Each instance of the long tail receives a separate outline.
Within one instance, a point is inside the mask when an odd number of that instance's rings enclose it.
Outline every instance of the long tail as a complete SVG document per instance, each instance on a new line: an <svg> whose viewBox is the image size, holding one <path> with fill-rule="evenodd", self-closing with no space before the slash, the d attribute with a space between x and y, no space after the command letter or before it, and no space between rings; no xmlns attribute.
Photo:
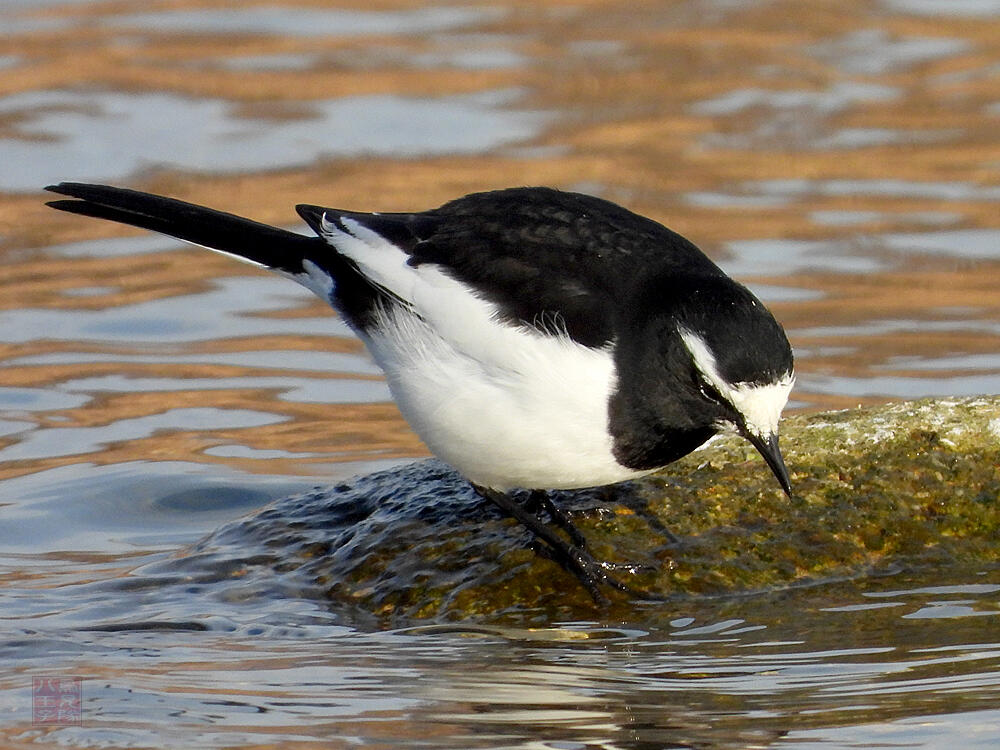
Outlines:
<svg viewBox="0 0 1000 750"><path fill-rule="evenodd" d="M73 198L51 201L47 205L62 211L114 221L158 232L274 270L296 275L304 274L303 260L311 260L333 272L330 262L336 263L335 255L321 238L300 235L293 232L220 211L174 199L118 187L69 182L46 187L46 190Z"/></svg>
<svg viewBox="0 0 1000 750"><path fill-rule="evenodd" d="M285 275L306 287L341 313L347 323L357 331L364 331L377 323L379 310L383 305L400 303L392 294L364 276L353 262L340 254L321 237L310 237L227 213L163 196L110 186L64 182L45 189L72 198L52 201L48 205L62 211L118 222L162 233ZM321 224L327 209L310 206L298 206L299 214L313 226Z"/></svg>

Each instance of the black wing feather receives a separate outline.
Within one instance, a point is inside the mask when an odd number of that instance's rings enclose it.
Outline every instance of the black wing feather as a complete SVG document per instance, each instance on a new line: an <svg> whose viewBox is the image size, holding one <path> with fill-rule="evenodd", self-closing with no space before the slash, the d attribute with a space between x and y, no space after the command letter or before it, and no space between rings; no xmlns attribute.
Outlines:
<svg viewBox="0 0 1000 750"><path fill-rule="evenodd" d="M301 205L298 212L318 232L322 218L351 218L388 239L409 254L411 264L435 263L497 306L505 320L550 332L561 329L577 342L597 348L614 340L619 312L633 290L637 275L675 270L696 275L720 276L722 272L694 244L658 223L605 200L581 194L535 187L471 194L426 212L365 214Z"/></svg>
<svg viewBox="0 0 1000 750"><path fill-rule="evenodd" d="M656 222L600 198L546 188L517 188L472 194L422 213L363 213L306 205L297 206L298 213L319 234L324 218L340 225L348 218L372 230L408 253L410 265L435 264L497 306L503 319L550 333L563 331L580 344L599 348L613 341L638 279L676 271L686 275L719 276L723 273L689 241ZM122 188L78 183L62 183L45 189L74 199L50 202L57 209L146 228L291 273L301 273L306 258L330 273L336 283L333 304L356 328L367 329L377 305L401 303L362 275L356 266L321 238L303 235L183 201Z"/></svg>

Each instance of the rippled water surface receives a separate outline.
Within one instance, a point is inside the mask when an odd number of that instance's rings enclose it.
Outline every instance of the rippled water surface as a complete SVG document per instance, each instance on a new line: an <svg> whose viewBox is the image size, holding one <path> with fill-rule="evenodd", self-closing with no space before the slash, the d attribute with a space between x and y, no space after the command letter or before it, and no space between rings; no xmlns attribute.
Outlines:
<svg viewBox="0 0 1000 750"><path fill-rule="evenodd" d="M379 373L341 322L296 285L196 248L46 209L40 187L64 179L110 182L167 193L292 228L298 201L368 210L421 209L473 190L542 183L601 195L655 218L688 236L761 295L785 325L798 357L793 409L839 408L903 398L1000 392L1000 5L990 0L847 0L840 3L718 0L426 4L399 2L166 3L14 0L0 9L0 400L0 737L5 746L201 747L330 746L493 748L997 747L1000 742L1000 571L959 569L838 583L756 597L649 605L635 621L547 622L528 629L482 623L417 623L405 630L370 630L274 579L247 578L245 587L186 581L180 559L202 536L281 497L426 455L394 409ZM36 679L82 677L79 726L39 722Z"/></svg>

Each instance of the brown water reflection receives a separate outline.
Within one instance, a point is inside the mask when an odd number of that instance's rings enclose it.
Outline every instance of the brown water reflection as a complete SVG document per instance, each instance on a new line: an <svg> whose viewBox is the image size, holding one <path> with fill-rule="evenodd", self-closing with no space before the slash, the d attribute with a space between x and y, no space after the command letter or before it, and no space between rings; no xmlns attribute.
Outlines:
<svg viewBox="0 0 1000 750"><path fill-rule="evenodd" d="M228 516L200 511L226 485L241 489L305 477L326 479L424 451L388 401L380 376L336 317L294 285L211 254L44 208L41 186L62 179L105 181L161 192L288 226L298 201L370 210L424 209L466 192L512 185L545 184L607 196L680 231L759 292L786 326L798 357L794 408L819 409L898 398L1000 391L1000 10L992 0L664 1L593 0L429 5L398 0L269 2L18 0L0 12L0 333L0 534L20 551L4 558L5 614L22 635L43 620L79 627L77 611L106 605L119 618L135 603L99 590L70 595L66 585L116 577L133 563L194 540ZM706 604L696 622L719 632L730 619L765 628L760 642L737 635L728 647L625 634L611 647L555 650L534 640L514 650L506 641L467 656L459 639L442 651L439 640L337 636L308 602L265 604L261 630L232 614L235 630L199 643L143 634L4 640L15 659L36 660L0 685L0 697L19 717L18 679L40 671L83 667L110 686L91 694L106 744L137 744L187 716L186 745L213 724L216 744L282 743L310 715L309 740L353 733L389 747L403 735L424 746L529 746L523 726L546 726L550 747L744 747L797 727L787 747L885 736L862 725L891 717L897 741L923 747L906 718L931 713L955 736L981 737L976 723L995 719L995 595L963 590L978 612L919 632L908 648L892 640L911 621L889 615L826 616L823 606L868 606L857 591L831 590L814 599L747 610L744 603ZM194 591L176 590L163 611L199 621L222 615ZM893 682L920 701L855 694L830 674L868 686ZM535 714L509 698L542 681L554 685ZM204 696L219 682L243 701L224 710ZM322 619L321 628L289 634L278 625L297 617ZM277 698L242 682L250 658ZM5 737L24 744L47 740L24 721ZM921 652L947 655L926 671L913 662ZM484 695L475 705L454 692L456 684ZM71 744L88 741L86 732L49 736ZM488 670L501 657L527 666ZM360 650L372 657L353 674ZM233 498L230 515L249 509Z"/></svg>
<svg viewBox="0 0 1000 750"><path fill-rule="evenodd" d="M33 159L38 180L77 176L127 182L284 224L297 200L378 209L424 208L464 192L506 185L542 183L597 192L666 222L764 289L799 352L798 405L824 407L948 391L947 378L975 375L970 388L996 389L998 362L969 370L903 370L893 363L901 356L923 361L997 351L997 175L996 26L991 16L906 14L906 6L880 3L803 3L517 4L437 8L385 5L352 15L318 3L292 5L279 24L271 6L249 6L246 13L185 1L151 12L142 4L29 4L9 14L29 30L4 42L11 68L0 83L8 99L37 92L49 98L0 109L8 142ZM93 309L205 290L212 277L244 272L227 261L179 252L107 258L22 258L19 248L111 236L119 229L48 213L35 198L10 195L0 209L9 261L4 306ZM140 131L97 168L45 160L56 114L88 120L80 108L88 95L99 109L113 91L158 93L167 129L155 133L171 146L170 128L198 130L185 101L230 102L202 124L245 132L311 121L310 164L282 167L297 160L277 151L266 173L232 163L229 177L193 172L198 149L211 156L213 143L195 135L174 144L197 152L171 155ZM508 108L545 115L530 137L496 138L472 156L448 156L447 147L419 149L403 160L380 155L322 159L324 137L336 154L336 133L325 133L317 108L331 100L374 95L434 99L507 90ZM988 230L978 247L940 248L935 231ZM746 241L781 239L766 261ZM51 371L11 373L12 379L69 377L68 366L58 375ZM446 109L434 112L444 143L453 138ZM321 443L326 419L298 422ZM65 147L83 153L96 146L71 134ZM76 286L113 288L105 294L67 294ZM189 164L187 173L156 167L156 160ZM286 335L282 349L318 345ZM393 441L403 454L421 450L405 441ZM101 123L79 128L93 140ZM155 402L161 408L174 398L161 392ZM322 315L315 304L301 314ZM144 156L154 161L135 173Z"/></svg>

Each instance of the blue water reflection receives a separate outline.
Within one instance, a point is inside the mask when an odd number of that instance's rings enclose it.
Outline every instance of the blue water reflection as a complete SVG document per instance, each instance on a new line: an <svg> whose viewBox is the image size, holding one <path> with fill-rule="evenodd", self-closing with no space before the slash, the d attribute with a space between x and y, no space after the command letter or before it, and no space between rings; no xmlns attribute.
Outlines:
<svg viewBox="0 0 1000 750"><path fill-rule="evenodd" d="M262 274L253 276L217 279L212 290L201 294L177 296L93 310L33 309L28 308L0 311L0 342L20 343L38 340L145 343L172 343L206 341L225 336L301 335L338 336L351 335L346 325L331 313L320 317L291 319L261 316L261 313L284 310L312 299L311 294L286 279Z"/></svg>
<svg viewBox="0 0 1000 750"><path fill-rule="evenodd" d="M227 8L204 8L185 10L161 10L153 12L117 14L105 17L101 23L110 26L159 33L169 32L207 34L263 34L279 36L352 36L393 34L406 35L458 29L496 18L503 11L487 7L429 6L403 10L368 10L253 5Z"/></svg>
<svg viewBox="0 0 1000 750"><path fill-rule="evenodd" d="M46 184L66 180L106 182L121 181L147 168L166 167L197 172L232 173L300 167L324 158L370 156L411 158L422 156L477 153L522 142L538 134L550 117L541 112L516 108L519 91L506 89L440 97L413 97L395 94L371 94L304 102L288 120L268 118L265 128L259 120L237 112L235 105L222 99L197 99L162 93L56 90L33 91L0 98L0 116L14 118L23 137L0 137L0 190L35 192Z"/></svg>

